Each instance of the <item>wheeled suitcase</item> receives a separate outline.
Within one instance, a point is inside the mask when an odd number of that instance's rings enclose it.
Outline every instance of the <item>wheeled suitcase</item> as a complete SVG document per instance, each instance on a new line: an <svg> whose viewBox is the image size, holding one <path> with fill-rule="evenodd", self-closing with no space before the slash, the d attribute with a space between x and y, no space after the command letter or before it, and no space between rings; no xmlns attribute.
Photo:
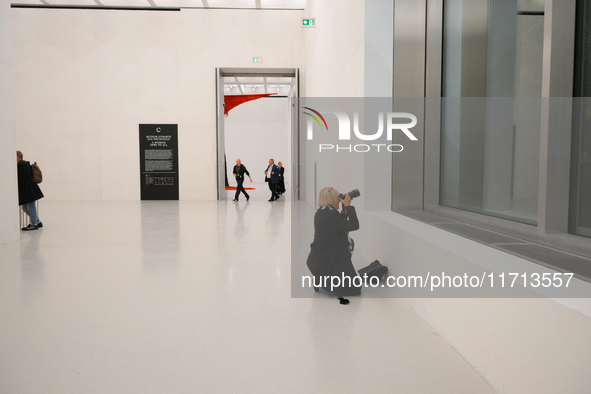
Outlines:
<svg viewBox="0 0 591 394"><path fill-rule="evenodd" d="M377 259L367 266L357 271L362 278L367 274L366 284L371 283L376 283L375 278L372 282L371 278L378 277L378 284L387 272L388 270L387 266L383 266Z"/></svg>

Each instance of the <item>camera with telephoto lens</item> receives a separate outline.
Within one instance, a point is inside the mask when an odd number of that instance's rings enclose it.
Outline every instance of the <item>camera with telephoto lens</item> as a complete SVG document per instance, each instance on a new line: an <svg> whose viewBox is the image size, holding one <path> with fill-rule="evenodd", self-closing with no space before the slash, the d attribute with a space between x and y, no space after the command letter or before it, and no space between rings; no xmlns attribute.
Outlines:
<svg viewBox="0 0 591 394"><path fill-rule="evenodd" d="M360 193L358 189L355 189L347 193L350 197L352 199L353 199L360 196ZM343 193L339 194L339 198L343 200L346 198L346 194L341 194Z"/></svg>

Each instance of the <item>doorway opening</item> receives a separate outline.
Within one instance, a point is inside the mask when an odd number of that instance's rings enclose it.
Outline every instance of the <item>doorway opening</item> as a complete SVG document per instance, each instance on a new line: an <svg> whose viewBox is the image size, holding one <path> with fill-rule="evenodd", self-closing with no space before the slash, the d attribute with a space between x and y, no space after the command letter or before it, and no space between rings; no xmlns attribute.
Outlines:
<svg viewBox="0 0 591 394"><path fill-rule="evenodd" d="M217 104L217 196L219 201L234 195L236 184L232 172L236 159L240 159L250 173L253 183L246 178L244 185L250 195L249 186L261 192L267 189L264 172L270 158L274 159L276 165L280 160L285 168L284 176L287 193L291 193L291 198L299 198L299 161L297 99L299 92L298 69L276 69L220 68L216 70Z"/></svg>

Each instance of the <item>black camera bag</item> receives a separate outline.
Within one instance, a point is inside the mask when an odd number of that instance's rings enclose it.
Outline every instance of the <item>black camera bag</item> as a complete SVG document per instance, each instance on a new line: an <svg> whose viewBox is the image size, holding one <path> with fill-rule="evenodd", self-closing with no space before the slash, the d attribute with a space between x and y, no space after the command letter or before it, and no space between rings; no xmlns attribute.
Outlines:
<svg viewBox="0 0 591 394"><path fill-rule="evenodd" d="M366 273L368 278L368 283L372 277L377 277L380 282L388 270L387 266L383 266L377 259L367 266L357 271L362 278Z"/></svg>

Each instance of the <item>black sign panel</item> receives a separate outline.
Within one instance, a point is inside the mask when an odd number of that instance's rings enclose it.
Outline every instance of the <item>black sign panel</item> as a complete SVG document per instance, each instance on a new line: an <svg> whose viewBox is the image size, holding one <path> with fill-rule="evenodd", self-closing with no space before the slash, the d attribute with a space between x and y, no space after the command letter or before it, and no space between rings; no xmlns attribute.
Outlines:
<svg viewBox="0 0 591 394"><path fill-rule="evenodd" d="M174 124L139 124L140 144L140 162L141 200L179 200L178 170L178 125Z"/></svg>

